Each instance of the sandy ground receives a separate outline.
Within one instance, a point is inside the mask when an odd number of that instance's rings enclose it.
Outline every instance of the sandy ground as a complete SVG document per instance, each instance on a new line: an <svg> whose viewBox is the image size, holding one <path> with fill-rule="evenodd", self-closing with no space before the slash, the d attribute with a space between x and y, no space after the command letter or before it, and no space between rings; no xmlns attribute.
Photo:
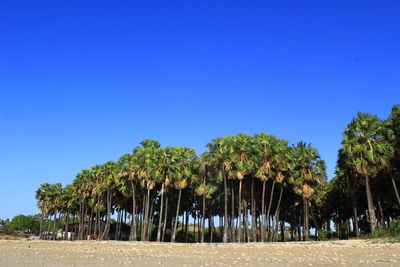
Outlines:
<svg viewBox="0 0 400 267"><path fill-rule="evenodd" d="M0 240L0 266L111 266L120 265L143 266L233 266L237 265L246 266L380 266L400 266L400 243L390 243L384 242L356 240L317 242L268 243L232 244L165 244L149 242L90 241L40 241Z"/></svg>

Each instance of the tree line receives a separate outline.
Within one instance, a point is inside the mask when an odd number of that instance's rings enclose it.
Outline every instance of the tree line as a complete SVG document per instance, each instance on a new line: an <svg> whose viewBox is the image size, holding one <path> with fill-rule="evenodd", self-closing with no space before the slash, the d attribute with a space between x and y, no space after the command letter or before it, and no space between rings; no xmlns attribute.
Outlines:
<svg viewBox="0 0 400 267"><path fill-rule="evenodd" d="M379 228L383 228L399 216L400 200L397 189L399 159L400 107L395 105L386 121L368 113L358 113L344 131L342 147L339 151L335 177L327 182L326 167L317 150L309 144L302 142L292 145L286 140L264 133L249 136L243 133L217 138L206 145L207 151L198 156L193 149L186 147L162 147L156 140L144 140L131 153L123 155L116 161L111 161L80 171L70 185L64 187L60 184L42 184L35 194L43 219L40 228L42 238L56 238L56 233L50 234L50 222L61 225L65 240L72 231L77 239L84 239L88 236L102 240L117 239L128 239L132 241L231 242L257 242L287 240L309 240L310 228L314 229L312 238L317 238L332 230L331 221L339 234L357 236L361 233L373 233ZM130 236L123 236L126 231ZM190 216L194 223L190 224Z"/></svg>

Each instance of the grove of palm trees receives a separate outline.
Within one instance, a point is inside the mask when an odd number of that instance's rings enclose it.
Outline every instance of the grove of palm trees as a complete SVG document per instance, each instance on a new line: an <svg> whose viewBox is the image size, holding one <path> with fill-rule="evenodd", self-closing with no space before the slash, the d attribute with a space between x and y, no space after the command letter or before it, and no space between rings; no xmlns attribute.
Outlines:
<svg viewBox="0 0 400 267"><path fill-rule="evenodd" d="M199 156L192 148L163 146L156 140L144 140L128 154L123 155L118 159L100 165L90 166L78 173L72 183L67 185L44 183L35 191L42 217L40 229L42 239L86 239L173 242L252 242L308 240L313 239L321 240L331 236L344 238L377 233L395 223L400 213L400 199L398 190L400 161L400 105L394 105L389 117L384 119L368 113L358 113L344 129L342 145L339 150L335 177L328 181L325 163L315 147L301 140L292 146L288 141L266 133L247 135L243 133L213 139L206 146L207 150Z"/></svg>

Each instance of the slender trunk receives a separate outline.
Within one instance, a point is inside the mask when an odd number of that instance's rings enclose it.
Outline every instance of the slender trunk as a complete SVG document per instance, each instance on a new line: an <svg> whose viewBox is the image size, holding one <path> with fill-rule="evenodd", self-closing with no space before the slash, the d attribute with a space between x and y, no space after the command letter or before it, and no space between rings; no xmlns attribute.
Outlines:
<svg viewBox="0 0 400 267"><path fill-rule="evenodd" d="M117 220L117 227L115 235L115 240L120 240L121 228L122 227L123 215L122 211L120 207L118 207Z"/></svg>
<svg viewBox="0 0 400 267"><path fill-rule="evenodd" d="M265 238L265 224L266 220L265 213L265 188L266 182L264 179L263 183L262 194L262 206L261 210L262 214L261 219L261 242L264 242Z"/></svg>
<svg viewBox="0 0 400 267"><path fill-rule="evenodd" d="M200 242L200 238L201 234L200 232L202 225L201 227L201 223L200 216L198 218L198 224L199 228L198 226L197 238L197 242Z"/></svg>
<svg viewBox="0 0 400 267"><path fill-rule="evenodd" d="M227 233L228 229L227 220L228 215L227 198L227 185L226 176L224 172L224 214L223 237L223 243L227 243Z"/></svg>
<svg viewBox="0 0 400 267"><path fill-rule="evenodd" d="M359 235L358 217L357 210L356 201L355 197L354 190L351 190L351 197L353 213L353 229L355 233L356 237L360 236Z"/></svg>
<svg viewBox="0 0 400 267"><path fill-rule="evenodd" d="M212 215L209 220L210 220L210 231L209 229L210 233L210 243L214 242L213 241L214 224L214 218Z"/></svg>
<svg viewBox="0 0 400 267"><path fill-rule="evenodd" d="M268 236L270 231L269 225L270 217L269 219L272 204L274 192L275 184L276 183L274 179L273 181L271 191L269 202L267 213L267 214L266 218L268 223L267 224L267 228Z"/></svg>
<svg viewBox="0 0 400 267"><path fill-rule="evenodd" d="M252 219L252 240L253 242L257 242L257 233L256 216L255 211L256 209L255 204L256 204L254 200L254 179L256 178L252 178L251 191L251 207L252 209L251 213Z"/></svg>
<svg viewBox="0 0 400 267"><path fill-rule="evenodd" d="M233 241L237 239L235 239L235 234L234 223L235 219L234 204L234 180L232 180L231 187L231 222L230 227L231 227L230 231L231 239L230 239L233 243Z"/></svg>
<svg viewBox="0 0 400 267"><path fill-rule="evenodd" d="M193 227L193 242L196 242L196 223L197 219L196 214L194 214Z"/></svg>
<svg viewBox="0 0 400 267"><path fill-rule="evenodd" d="M79 223L78 238L79 240L83 239L81 237L82 221L83 213L82 209L83 211L82 206L82 201L80 201L79 206Z"/></svg>
<svg viewBox="0 0 400 267"><path fill-rule="evenodd" d="M101 230L100 227L100 194L98 194L97 197L97 202L96 219L96 224L97 228L95 230L94 236L97 240Z"/></svg>
<svg viewBox="0 0 400 267"><path fill-rule="evenodd" d="M315 234L316 238L319 230L319 224L318 226L316 218L313 207L310 201L309 203L310 204L309 206L313 222L315 226ZM350 224L348 224L349 226L350 228ZM349 231L350 233L350 230Z"/></svg>
<svg viewBox="0 0 400 267"><path fill-rule="evenodd" d="M164 240L166 229L167 220L168 204L168 196L166 197L165 208L164 222L163 227L162 238L162 242L164 242Z"/></svg>
<svg viewBox="0 0 400 267"><path fill-rule="evenodd" d="M41 211L40 224L39 236L41 240L43 238L42 234L43 230L43 219L44 215L43 211Z"/></svg>
<svg viewBox="0 0 400 267"><path fill-rule="evenodd" d="M277 234L279 221L280 209L281 203L283 192L283 187L281 187L280 191L277 205L275 213L275 223L274 236L273 234L274 240Z"/></svg>
<svg viewBox="0 0 400 267"><path fill-rule="evenodd" d="M131 181L132 193L132 213L131 228L130 232L129 241L136 241L137 239L137 234L136 213L136 203L135 188L134 183L135 182Z"/></svg>
<svg viewBox="0 0 400 267"><path fill-rule="evenodd" d="M146 196L147 196L145 192L143 193L142 208L142 213L140 215L140 224L141 222L140 229L140 234L141 238L140 241L144 241L144 235L145 219L144 221L146 210Z"/></svg>
<svg viewBox="0 0 400 267"><path fill-rule="evenodd" d="M150 191L151 190L147 189L147 196L145 193L144 200L144 212L142 224L141 239L141 241L146 241L147 226L148 222L148 217L149 211L148 213L149 207Z"/></svg>
<svg viewBox="0 0 400 267"><path fill-rule="evenodd" d="M308 198L307 200L304 196L303 199L303 221L304 219L303 226L303 235L304 241L307 241L309 238L309 231L308 214Z"/></svg>
<svg viewBox="0 0 400 267"><path fill-rule="evenodd" d="M107 190L107 194L106 201L107 208L106 223L105 228L102 235L102 239L109 240L109 236L110 222L111 204L111 194L110 190Z"/></svg>
<svg viewBox="0 0 400 267"><path fill-rule="evenodd" d="M245 224L246 238L244 240L248 242L250 241L249 229L248 224L248 215L247 202L246 200L245 213Z"/></svg>
<svg viewBox="0 0 400 267"><path fill-rule="evenodd" d="M398 203L400 209L400 199L396 184L394 177L394 176L392 173L390 174L392 183L395 193Z"/></svg>
<svg viewBox="0 0 400 267"><path fill-rule="evenodd" d="M379 215L380 215L379 218L380 216L379 222L381 227L382 227L384 222L384 218L382 209L380 200L378 197L378 201Z"/></svg>
<svg viewBox="0 0 400 267"><path fill-rule="evenodd" d="M161 195L160 208L159 219L157 235L156 241L159 242L160 242L161 236L161 228L162 224L161 221L162 223L163 207L163 203L164 187L164 182L162 185L161 191Z"/></svg>
<svg viewBox="0 0 400 267"><path fill-rule="evenodd" d="M205 221L205 207L206 203L205 198L205 194L203 194L202 213L201 231L201 241L199 242L203 243L204 241Z"/></svg>
<svg viewBox="0 0 400 267"><path fill-rule="evenodd" d="M365 178L366 188L367 199L368 207L369 218L370 220L371 233L373 233L376 231L377 227L376 217L374 208L373 203L372 196L369 183L369 178L366 174Z"/></svg>
<svg viewBox="0 0 400 267"><path fill-rule="evenodd" d="M242 181L240 178L239 182L239 186L238 201L238 216L239 222L241 221L242 215L242 208L241 210L242 204L241 198L242 186ZM239 224L238 232L237 237L237 241L240 242L241 242L242 238L242 229L241 224Z"/></svg>
<svg viewBox="0 0 400 267"><path fill-rule="evenodd" d="M187 210L185 213L185 241L187 244L188 240L188 234L189 218L189 213Z"/></svg>
<svg viewBox="0 0 400 267"><path fill-rule="evenodd" d="M92 227L93 215L93 211L91 208L90 214L88 226L87 235L91 235L92 233Z"/></svg>
<svg viewBox="0 0 400 267"><path fill-rule="evenodd" d="M149 241L150 241L151 237L152 228L153 224L153 220L154 216L153 212L154 202L155 202L154 199L151 203L150 211L149 216L149 221L148 225L147 234L146 240Z"/></svg>
<svg viewBox="0 0 400 267"><path fill-rule="evenodd" d="M54 218L53 234L53 240L56 240L57 238L57 231L56 227L57 221L57 213L55 213Z"/></svg>
<svg viewBox="0 0 400 267"><path fill-rule="evenodd" d="M69 215L70 211L68 210L66 215L66 219L65 232L65 240L66 240L70 239L68 238L69 226Z"/></svg>
<svg viewBox="0 0 400 267"><path fill-rule="evenodd" d="M181 191L183 190L179 189L178 201L177 206L176 215L174 225L173 234L172 232L171 242L175 242L176 235L176 231L178 223L179 211L181 196Z"/></svg>

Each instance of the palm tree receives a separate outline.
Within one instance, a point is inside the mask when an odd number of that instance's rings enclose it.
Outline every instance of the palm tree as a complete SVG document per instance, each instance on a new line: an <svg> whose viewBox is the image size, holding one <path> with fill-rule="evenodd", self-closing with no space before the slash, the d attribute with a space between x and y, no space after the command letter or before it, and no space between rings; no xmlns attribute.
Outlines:
<svg viewBox="0 0 400 267"><path fill-rule="evenodd" d="M372 234L377 228L377 223L370 186L370 179L375 177L381 169L389 166L390 159L393 153L393 149L387 141L386 136L387 129L378 116L374 116L369 113L359 113L348 125L344 133L343 150L349 160L347 163L355 172L364 177L365 181L368 208L371 230Z"/></svg>
<svg viewBox="0 0 400 267"><path fill-rule="evenodd" d="M315 192L317 186L323 186L323 182L326 178L326 169L324 161L321 160L319 154L316 149L302 142L299 142L293 151L293 167L294 187L294 191L297 195L302 197L303 203L303 220L304 240L308 240L309 234L309 207L311 203L310 200L312 196Z"/></svg>
<svg viewBox="0 0 400 267"><path fill-rule="evenodd" d="M227 225L228 218L227 195L227 177L232 177L232 166L231 149L228 144L228 137L222 137L212 140L212 142L206 145L209 150L210 155L209 157L210 161L216 168L216 176L219 180L223 180L224 190L224 211L223 234L223 241L225 244L228 240L228 223Z"/></svg>
<svg viewBox="0 0 400 267"><path fill-rule="evenodd" d="M137 167L137 174L140 181L140 186L146 190L147 194L144 194L143 204L144 206L144 216L141 229L141 240L143 241L149 239L148 233L151 226L149 225L150 209L150 204L151 190L153 190L156 184L154 179L155 165L155 160L157 152L160 146L158 142L154 140L147 139L139 143L143 146L141 147L134 148L135 160Z"/></svg>
<svg viewBox="0 0 400 267"><path fill-rule="evenodd" d="M261 242L264 242L265 234L266 221L265 210L265 189L267 180L271 177L273 173L271 169L271 158L273 155L273 143L275 143L275 137L269 135L265 133L261 133L254 136L254 145L253 149L255 153L255 176L262 181L263 187L262 185L261 206L262 219L261 222L262 226L261 227ZM272 187L271 196L274 189Z"/></svg>
<svg viewBox="0 0 400 267"><path fill-rule="evenodd" d="M41 211L42 215L41 217L40 234L39 234L41 238L44 238L43 233L43 218L45 215L47 220L48 219L48 215L50 212L50 207L49 196L48 196L51 189L51 185L49 183L45 183L40 185L36 192L35 197L38 201L37 205L38 207Z"/></svg>
<svg viewBox="0 0 400 267"><path fill-rule="evenodd" d="M64 231L65 229L64 239L68 241L69 221L69 215L70 215L73 204L74 199L73 198L73 191L74 189L72 185L68 185L61 189L62 190L60 198L60 207L61 211L64 215L65 224Z"/></svg>
<svg viewBox="0 0 400 267"><path fill-rule="evenodd" d="M199 171L198 175L194 177L195 188L195 192L198 196L202 196L202 214L201 231L201 235L200 242L203 243L204 241L205 228L206 206L206 199L211 199L213 193L216 191L217 187L214 183L213 178L213 171L212 166L208 157L211 155L207 153L203 153L199 159L193 164L194 169ZM209 231L213 231L210 228Z"/></svg>
<svg viewBox="0 0 400 267"><path fill-rule="evenodd" d="M132 203L132 209L131 214L132 214L130 234L129 241L137 241L137 232L136 209L136 181L138 180L138 176L137 172L138 170L138 166L134 154L126 154L121 157L118 161L121 167L120 173L119 177L127 179L128 184L129 182L130 184Z"/></svg>
<svg viewBox="0 0 400 267"><path fill-rule="evenodd" d="M242 187L243 179L253 171L252 150L252 138L242 133L241 133L234 136L231 141L232 150L233 152L231 157L234 168L234 178L239 179L238 206L238 211L239 221L241 223L242 209ZM255 234L255 218L254 209L252 209L253 214L252 215L253 221L252 225L253 229L253 233ZM238 234L238 240L240 243L242 235L241 232L241 226L239 222ZM252 207L254 207L254 194L252 194ZM254 181L253 179L252 188L252 192L254 192ZM234 215L232 213L232 218Z"/></svg>
<svg viewBox="0 0 400 267"><path fill-rule="evenodd" d="M158 227L157 235L156 240L158 243L161 239L162 221L163 215L164 199L164 195L166 188L170 183L170 178L168 177L173 177L176 166L177 155L174 148L170 147L164 147L159 150L156 162L155 171L155 178L161 183L160 198L160 209ZM167 214L164 215L167 216Z"/></svg>
<svg viewBox="0 0 400 267"><path fill-rule="evenodd" d="M189 180L192 176L192 166L191 168L192 161L196 155L195 151L193 149L185 147L176 147L175 150L177 160L176 161L176 168L174 174L174 186L179 192L175 218L173 231L171 238L171 242L175 242L177 226L179 217L179 210L180 206L182 189L186 188Z"/></svg>
<svg viewBox="0 0 400 267"><path fill-rule="evenodd" d="M391 144L393 149L393 156L391 160L391 164L389 172L394 190L399 206L400 208L400 199L395 179L395 176L399 174L400 166L400 105L394 105L388 118L386 124L391 131L395 135L391 138L388 134L388 140Z"/></svg>

